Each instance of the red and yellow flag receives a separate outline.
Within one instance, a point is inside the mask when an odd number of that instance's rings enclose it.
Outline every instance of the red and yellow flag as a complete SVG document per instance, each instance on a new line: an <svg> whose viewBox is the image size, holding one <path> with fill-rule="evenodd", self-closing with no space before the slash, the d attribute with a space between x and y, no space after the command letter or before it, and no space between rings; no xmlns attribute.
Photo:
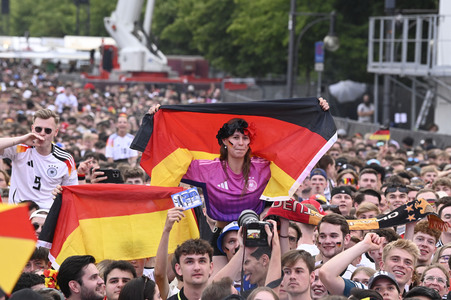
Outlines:
<svg viewBox="0 0 451 300"><path fill-rule="evenodd" d="M302 99L287 99L246 103L231 103L161 106L160 110L154 115L146 115L142 125L133 142L131 148L144 152L140 164L152 178L152 185L161 186L177 186L193 159L204 159L211 160L219 156L219 147L216 137L218 130L228 121L233 118L243 118L252 126L255 136L251 143L252 154L270 161L271 177L260 199L272 201L281 200L288 200L293 194L317 162L336 141L336 128L332 117L329 112L322 111L317 98L304 98Z"/></svg>
<svg viewBox="0 0 451 300"><path fill-rule="evenodd" d="M11 293L26 264L35 250L36 240L34 229L29 220L28 208L26 204L18 205L0 204L0 262L1 266L0 271L0 288L7 294Z"/></svg>
<svg viewBox="0 0 451 300"><path fill-rule="evenodd" d="M385 130L378 130L372 134L371 135L369 138L371 140L375 140L386 141L390 140L390 131L387 129L383 129Z"/></svg>
<svg viewBox="0 0 451 300"><path fill-rule="evenodd" d="M182 191L180 187L169 188L134 185L112 184L94 184L90 185L68 186L63 187L62 199L56 199L51 209L39 239L40 244L50 248L50 259L56 268L68 257L74 255L93 255L98 262L104 259L127 260L137 259L155 256L157 251L167 215L167 210L174 207L171 197L172 194ZM190 238L199 238L198 228L192 212L188 210L181 222L175 224L171 232L169 244L169 252L173 252L177 245Z"/></svg>

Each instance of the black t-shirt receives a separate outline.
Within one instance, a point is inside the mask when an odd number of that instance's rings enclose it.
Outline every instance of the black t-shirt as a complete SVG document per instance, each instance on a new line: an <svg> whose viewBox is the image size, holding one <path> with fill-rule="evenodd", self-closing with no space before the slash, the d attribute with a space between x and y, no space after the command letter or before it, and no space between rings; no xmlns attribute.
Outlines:
<svg viewBox="0 0 451 300"><path fill-rule="evenodd" d="M185 296L184 292L184 288L183 288L179 291L180 292L168 298L167 300L187 300L189 299Z"/></svg>

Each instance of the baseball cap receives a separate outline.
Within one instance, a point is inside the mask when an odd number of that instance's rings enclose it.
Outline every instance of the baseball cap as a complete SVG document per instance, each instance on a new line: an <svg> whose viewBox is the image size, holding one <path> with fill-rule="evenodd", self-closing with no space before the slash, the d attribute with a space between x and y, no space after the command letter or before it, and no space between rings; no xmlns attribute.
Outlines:
<svg viewBox="0 0 451 300"><path fill-rule="evenodd" d="M347 186L341 186L337 187L334 187L331 192L331 197L332 197L338 194L346 194L352 197L352 190Z"/></svg>
<svg viewBox="0 0 451 300"><path fill-rule="evenodd" d="M224 237L227 232L232 231L237 231L239 230L239 226L237 222L238 221L233 221L224 227L220 235L217 240L217 246L219 250L220 250L223 254L224 252L222 248L222 242Z"/></svg>
<svg viewBox="0 0 451 300"><path fill-rule="evenodd" d="M323 169L319 168L316 168L312 170L310 174L310 178L311 178L316 175L320 175L324 177L327 181L327 175L325 171Z"/></svg>
<svg viewBox="0 0 451 300"><path fill-rule="evenodd" d="M388 279L393 282L399 293L400 291L400 289L395 277L393 274L385 271L378 271L369 279L368 288L371 289L372 289L377 280L384 278Z"/></svg>
<svg viewBox="0 0 451 300"><path fill-rule="evenodd" d="M321 204L316 200L312 199L307 199L309 200L305 200L300 203L303 204L310 204L314 206L318 211L320 214L325 215L325 213L322 207L321 208Z"/></svg>

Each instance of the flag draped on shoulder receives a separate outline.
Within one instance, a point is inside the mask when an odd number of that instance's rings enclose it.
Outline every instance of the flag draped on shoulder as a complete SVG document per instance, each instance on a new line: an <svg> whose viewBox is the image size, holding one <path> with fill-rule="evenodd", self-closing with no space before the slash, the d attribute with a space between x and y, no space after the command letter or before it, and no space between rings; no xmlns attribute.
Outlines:
<svg viewBox="0 0 451 300"><path fill-rule="evenodd" d="M270 162L271 177L260 199L271 201L282 200L288 200L320 158L324 155L336 140L336 129L332 116L321 109L317 98L305 98L283 100L261 101L246 103L232 103L162 106L155 115L146 115L131 147L143 152L141 165L151 177L152 185L163 186L177 186L190 165L191 161L195 159L212 160L219 157L219 146L216 137L219 129L228 121L233 118L241 118L247 121L253 129L253 139L250 146L253 155L265 159Z"/></svg>
<svg viewBox="0 0 451 300"><path fill-rule="evenodd" d="M51 209L39 238L39 244L50 249L50 259L56 268L68 257L74 255L93 255L98 262L104 259L125 260L137 259L155 256L163 230L168 210L174 206L171 195L184 190L178 187L169 188L134 185L112 184L94 184L90 185L67 186L63 187L62 197L57 197ZM184 217L180 222L175 224L171 232L169 244L169 252L173 252L177 245L190 238L198 238L199 234L195 218L191 210L187 210Z"/></svg>

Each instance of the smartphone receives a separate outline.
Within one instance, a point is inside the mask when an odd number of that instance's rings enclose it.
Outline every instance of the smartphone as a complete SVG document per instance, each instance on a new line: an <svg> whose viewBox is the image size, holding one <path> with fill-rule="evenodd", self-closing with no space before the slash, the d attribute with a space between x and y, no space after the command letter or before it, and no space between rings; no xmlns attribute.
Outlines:
<svg viewBox="0 0 451 300"><path fill-rule="evenodd" d="M106 176L108 177L105 180L101 181L98 182L101 183L124 183L123 178L121 174L120 170L116 169L98 169L97 172L102 172L105 174L101 177Z"/></svg>

